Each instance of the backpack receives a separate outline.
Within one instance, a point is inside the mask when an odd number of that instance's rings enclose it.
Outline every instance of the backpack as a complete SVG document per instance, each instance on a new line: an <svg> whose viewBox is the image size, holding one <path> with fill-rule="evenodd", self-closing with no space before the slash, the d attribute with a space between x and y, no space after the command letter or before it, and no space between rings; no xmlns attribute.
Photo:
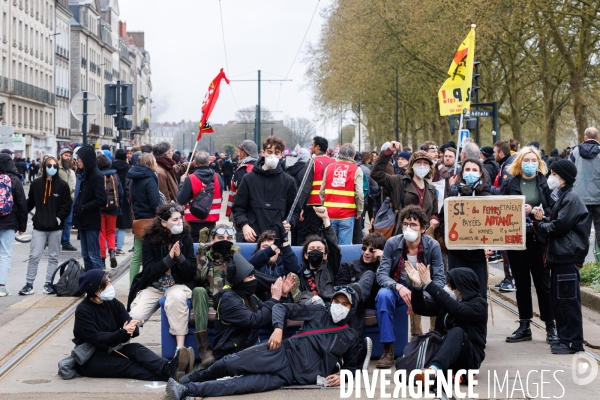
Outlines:
<svg viewBox="0 0 600 400"><path fill-rule="evenodd" d="M82 294L79 290L79 277L84 271L83 267L74 259L72 258L61 264L54 272L51 280L52 286L57 296L71 296L78 297ZM59 279L57 283L54 283L55 277L59 273Z"/></svg>
<svg viewBox="0 0 600 400"><path fill-rule="evenodd" d="M434 331L418 336L405 346L402 357L399 357L395 362L396 370L406 370L407 376L415 369L424 369L431 365L431 361L441 348L443 343L443 337L438 333Z"/></svg>
<svg viewBox="0 0 600 400"><path fill-rule="evenodd" d="M12 191L12 184L10 176L5 174L0 174L0 216L5 216L10 214L12 210L14 203Z"/></svg>
<svg viewBox="0 0 600 400"><path fill-rule="evenodd" d="M101 210L108 211L116 210L119 206L118 183L115 178L115 173L107 176L105 175L103 176L104 180L104 186L106 193L107 201L106 206L101 208Z"/></svg>
<svg viewBox="0 0 600 400"><path fill-rule="evenodd" d="M393 236L396 224L396 215L397 213L393 206L389 197L387 197L379 209L376 215L372 224L372 231L377 232L381 234L387 239Z"/></svg>
<svg viewBox="0 0 600 400"><path fill-rule="evenodd" d="M202 188L198 194L191 200L189 209L191 214L195 217L199 219L206 219L209 215L213 203L214 191L215 193L214 179L218 179L215 173L213 181L206 185L198 178L195 175L194 177L200 181ZM190 175L190 179L193 177Z"/></svg>

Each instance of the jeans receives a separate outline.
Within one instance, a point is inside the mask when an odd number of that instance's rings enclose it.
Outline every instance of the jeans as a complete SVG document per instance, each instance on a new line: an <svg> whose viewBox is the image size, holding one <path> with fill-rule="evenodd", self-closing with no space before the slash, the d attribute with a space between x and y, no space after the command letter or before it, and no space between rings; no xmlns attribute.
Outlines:
<svg viewBox="0 0 600 400"><path fill-rule="evenodd" d="M103 263L100 254L99 240L100 232L99 230L90 230L80 229L79 231L81 247L81 252L84 262L84 268L86 272L94 269L103 269Z"/></svg>
<svg viewBox="0 0 600 400"><path fill-rule="evenodd" d="M350 217L345 219L339 220L331 220L331 223L334 230L338 239L338 245L351 245L352 243L355 217Z"/></svg>
<svg viewBox="0 0 600 400"><path fill-rule="evenodd" d="M126 233L126 229L121 229L120 227L117 231L116 242L116 249L121 251L124 244L124 242Z"/></svg>
<svg viewBox="0 0 600 400"><path fill-rule="evenodd" d="M66 219L64 228L62 232L61 243L61 245L65 245L70 244L70 236L72 228L73 207L71 207L71 211L69 215Z"/></svg>
<svg viewBox="0 0 600 400"><path fill-rule="evenodd" d="M394 316L396 308L405 304L404 300L400 296L397 290L393 290L386 288L381 288L376 297L376 309L377 319L380 329L380 342L384 344L394 343L396 340L394 332Z"/></svg>
<svg viewBox="0 0 600 400"><path fill-rule="evenodd" d="M33 284L37 275L39 262L44 252L46 241L48 244L48 258L46 276L45 282L51 282L54 273L58 266L58 256L60 249L60 240L61 232L60 230L52 231L39 231L34 229L32 233L32 238L30 246L30 251L27 269L27 283Z"/></svg>
<svg viewBox="0 0 600 400"><path fill-rule="evenodd" d="M11 229L6 230L0 230L0 284L5 285L11 267L11 263L13 248L15 240L15 231Z"/></svg>

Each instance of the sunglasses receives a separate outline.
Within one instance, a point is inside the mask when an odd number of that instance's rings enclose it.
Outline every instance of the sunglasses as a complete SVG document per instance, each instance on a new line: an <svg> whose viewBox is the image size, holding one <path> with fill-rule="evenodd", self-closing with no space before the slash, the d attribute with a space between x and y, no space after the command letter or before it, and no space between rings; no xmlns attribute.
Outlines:
<svg viewBox="0 0 600 400"><path fill-rule="evenodd" d="M374 253L375 250L378 250L372 247L368 247L363 245L362 247L362 251L368 251L366 252Z"/></svg>
<svg viewBox="0 0 600 400"><path fill-rule="evenodd" d="M334 286L333 288L334 292L343 291L351 295L356 294L355 290L350 287L346 286Z"/></svg>
<svg viewBox="0 0 600 400"><path fill-rule="evenodd" d="M51 169L57 169L57 165L55 164L49 164L45 166L48 168Z"/></svg>
<svg viewBox="0 0 600 400"><path fill-rule="evenodd" d="M217 235L221 236L227 234L232 237L234 236L236 232L234 228L230 227L218 227L220 228L216 228L214 232L214 235Z"/></svg>

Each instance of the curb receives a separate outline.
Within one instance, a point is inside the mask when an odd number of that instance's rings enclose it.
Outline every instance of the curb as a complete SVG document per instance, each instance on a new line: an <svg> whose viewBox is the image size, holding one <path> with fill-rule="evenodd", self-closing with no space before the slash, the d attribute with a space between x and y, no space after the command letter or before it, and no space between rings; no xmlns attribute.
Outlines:
<svg viewBox="0 0 600 400"><path fill-rule="evenodd" d="M592 288L585 286L581 286L580 289L582 306L584 306L596 312L600 312L600 293L595 292Z"/></svg>

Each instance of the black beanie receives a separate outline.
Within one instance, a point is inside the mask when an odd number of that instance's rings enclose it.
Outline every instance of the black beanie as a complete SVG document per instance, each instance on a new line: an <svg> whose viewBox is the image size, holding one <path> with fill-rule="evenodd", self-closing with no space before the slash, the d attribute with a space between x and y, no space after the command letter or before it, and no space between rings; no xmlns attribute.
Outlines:
<svg viewBox="0 0 600 400"><path fill-rule="evenodd" d="M254 266L248 261L237 251L233 256L233 260L230 260L227 266L227 282L233 287L241 283L243 280L254 272Z"/></svg>
<svg viewBox="0 0 600 400"><path fill-rule="evenodd" d="M552 165L551 169L557 174L568 184L572 184L575 182L577 174L577 168L574 163L570 161L565 159L560 159L562 160L555 161Z"/></svg>
<svg viewBox="0 0 600 400"><path fill-rule="evenodd" d="M79 290L83 293L87 293L88 297L92 297L97 292L101 282L102 278L106 271L99 269L96 269L85 272L79 276Z"/></svg>
<svg viewBox="0 0 600 400"><path fill-rule="evenodd" d="M127 151L123 149L119 149L116 151L115 158L115 159L120 160L126 161L127 157Z"/></svg>

